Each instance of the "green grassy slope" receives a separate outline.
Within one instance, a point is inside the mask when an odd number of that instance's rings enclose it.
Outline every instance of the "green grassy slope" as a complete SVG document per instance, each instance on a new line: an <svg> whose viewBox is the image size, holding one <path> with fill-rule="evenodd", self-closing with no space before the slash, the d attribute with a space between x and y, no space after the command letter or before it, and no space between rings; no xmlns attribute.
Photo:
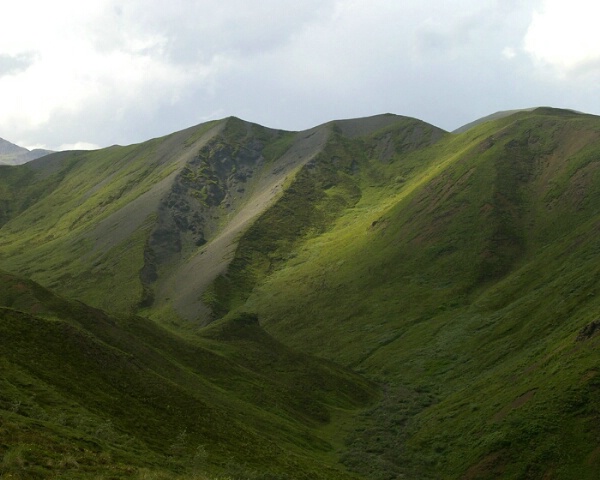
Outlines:
<svg viewBox="0 0 600 480"><path fill-rule="evenodd" d="M0 473L17 478L96 478L133 477L152 472L171 476L241 472L250 479L256 473L277 475L296 470L299 478L347 478L336 462L338 453L330 438L340 419L371 402L376 394L372 385L335 365L290 351L261 329L255 316L240 316L221 322L199 336L182 339L156 326L153 322L138 317L118 318L76 302L67 301L30 281L6 274L0 276L1 385L0 392Z"/></svg>
<svg viewBox="0 0 600 480"><path fill-rule="evenodd" d="M314 183L297 180L277 208L329 214L301 222L311 227L303 231L294 224L299 218L276 215L277 229L263 216L242 240L229 275L216 285L216 304L259 313L268 332L289 344L346 364L386 384L386 396L347 440L356 454L348 456L347 464L373 479L403 474L416 478L544 478L595 478L600 465L598 437L598 338L576 339L581 329L597 318L598 239L600 176L600 120L596 117L551 109L536 109L484 124L459 135L448 135L430 147L406 152L396 150L387 163L374 154L382 147L378 133L360 137L361 149L353 153L355 138L324 152L318 169L333 169L331 187L336 195L313 195ZM361 161L361 173L349 171L337 158ZM287 228L299 233L291 244L286 237Z"/></svg>
<svg viewBox="0 0 600 480"><path fill-rule="evenodd" d="M355 209L367 191L377 191L379 201L385 201L386 196L404 183L406 174L424 170L426 164L418 153L420 149L439 140L444 134L441 130L415 119L391 116L381 116L368 119L334 122L329 125L331 132L322 150L296 173L274 205L263 213L241 238L233 260L225 274L218 278L207 295L214 312L221 315L243 303L255 285L272 272L283 266L289 266L288 260L296 256L298 247L309 239L318 237L331 229L335 222L347 212ZM410 159L398 169L388 163L396 155L407 155Z"/></svg>

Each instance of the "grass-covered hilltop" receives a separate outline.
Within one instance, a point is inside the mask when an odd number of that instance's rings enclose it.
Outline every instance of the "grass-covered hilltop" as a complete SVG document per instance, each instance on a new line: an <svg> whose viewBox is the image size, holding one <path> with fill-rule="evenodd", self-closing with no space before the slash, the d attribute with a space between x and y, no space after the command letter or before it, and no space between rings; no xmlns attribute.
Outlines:
<svg viewBox="0 0 600 480"><path fill-rule="evenodd" d="M387 114L361 119L334 121L300 133L274 130L233 118L211 122L141 144L97 150L53 153L20 166L0 166L0 478L260 479L598 479L600 468L600 117L548 107L490 116L452 134L416 119Z"/></svg>

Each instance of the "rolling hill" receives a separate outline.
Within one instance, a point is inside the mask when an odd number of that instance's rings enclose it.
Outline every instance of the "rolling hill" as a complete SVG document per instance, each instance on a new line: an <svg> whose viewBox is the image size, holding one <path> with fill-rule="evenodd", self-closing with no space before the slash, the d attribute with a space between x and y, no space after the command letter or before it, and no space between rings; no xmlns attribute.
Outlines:
<svg viewBox="0 0 600 480"><path fill-rule="evenodd" d="M87 152L60 152L20 166L0 167L0 268L5 269L2 303L3 357L8 373L3 400L4 437L31 432L19 445L47 445L31 458L0 441L14 471L55 462L49 471L75 475L74 463L109 476L113 464L124 477L159 471L165 475L222 472L236 478L326 478L513 478L594 479L600 469L598 266L600 211L600 118L567 110L540 108L491 117L459 133L449 133L419 120L389 114L360 119L334 121L300 133L274 130L233 118L212 122L139 144ZM90 422L58 424L42 434L45 411L51 419L64 410L68 418L83 415ZM183 431L191 439L182 456L164 454ZM179 419L206 410L212 413L190 426ZM108 441L93 433L110 421L112 436ZM192 444L203 461L200 471L193 461ZM79 454L72 448L74 435L80 435ZM65 359L73 372L64 380Z"/></svg>

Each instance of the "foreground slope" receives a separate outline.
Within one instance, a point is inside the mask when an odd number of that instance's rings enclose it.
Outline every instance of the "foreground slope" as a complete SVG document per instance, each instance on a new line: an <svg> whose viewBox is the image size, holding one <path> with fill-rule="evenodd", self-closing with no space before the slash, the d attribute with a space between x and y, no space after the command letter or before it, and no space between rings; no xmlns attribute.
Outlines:
<svg viewBox="0 0 600 480"><path fill-rule="evenodd" d="M395 153L387 164L375 162L377 156L363 152L372 173L369 181L360 180L353 202L346 202L332 221L320 223L290 247L288 227L296 230L297 217L263 216L243 238L229 273L215 284L216 303L224 312L239 309L259 313L268 331L293 346L337 360L387 384L387 397L364 418L365 424L348 441L356 450L346 463L373 479L403 474L416 478L514 478L594 478L600 468L598 372L600 357L595 327L599 308L598 226L600 222L600 118L567 111L538 109L483 124L462 134L446 136L429 148ZM295 203L312 196L312 182L293 195L283 196L279 204L280 211L293 210ZM368 153L380 144L379 133L361 139ZM351 149L357 145L345 140L339 148Z"/></svg>
<svg viewBox="0 0 600 480"><path fill-rule="evenodd" d="M336 428L336 417L348 415L375 397L372 385L327 362L292 352L261 330L256 317L245 315L214 325L202 335L185 340L158 327L154 323L139 317L119 318L57 296L33 282L7 274L0 274L1 387L0 392L0 473L25 478L75 478L105 476L131 476L140 472L189 473L242 472L250 478L254 471L265 473L303 472L296 478L346 478L346 474L336 464L336 452L327 432Z"/></svg>

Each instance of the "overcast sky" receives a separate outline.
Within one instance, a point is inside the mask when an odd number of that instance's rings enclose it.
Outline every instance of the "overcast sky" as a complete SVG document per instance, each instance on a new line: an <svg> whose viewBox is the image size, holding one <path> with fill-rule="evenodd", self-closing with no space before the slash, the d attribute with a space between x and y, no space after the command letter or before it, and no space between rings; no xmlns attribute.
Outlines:
<svg viewBox="0 0 600 480"><path fill-rule="evenodd" d="M547 105L600 114L600 2L591 0L112 0L21 0L2 4L0 26L0 137L23 146L57 149L132 144L210 120L234 115L266 126L300 131L333 119L358 117L388 112L415 117L448 130L499 110Z"/></svg>

